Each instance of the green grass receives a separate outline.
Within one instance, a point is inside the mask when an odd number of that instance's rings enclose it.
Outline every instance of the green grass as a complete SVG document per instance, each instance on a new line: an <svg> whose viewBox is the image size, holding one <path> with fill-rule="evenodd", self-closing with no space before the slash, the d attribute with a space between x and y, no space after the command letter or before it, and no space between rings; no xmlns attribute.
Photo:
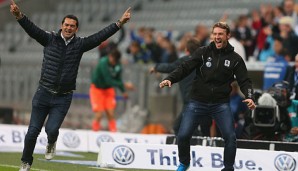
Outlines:
<svg viewBox="0 0 298 171"><path fill-rule="evenodd" d="M98 168L98 169L91 168L87 166L72 164L57 163L44 161L45 160L38 160L40 159L44 159L44 155L36 154L34 154L34 162L31 168L32 171L40 171L44 170L49 171L153 171L151 170L135 169L131 169L113 168L110 170L102 168L102 169ZM18 171L20 163L21 153L2 153L1 151L0 156L0 171ZM67 157L55 156L54 160L85 160L96 161L97 159L97 154L93 153L74 153L84 156L84 158L72 157Z"/></svg>

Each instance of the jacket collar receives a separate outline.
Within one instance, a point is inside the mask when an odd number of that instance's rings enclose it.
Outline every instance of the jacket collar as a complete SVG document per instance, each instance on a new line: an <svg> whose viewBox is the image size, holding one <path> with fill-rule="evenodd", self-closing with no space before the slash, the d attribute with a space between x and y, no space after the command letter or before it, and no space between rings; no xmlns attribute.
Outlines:
<svg viewBox="0 0 298 171"><path fill-rule="evenodd" d="M65 45L68 45L76 36L76 34L73 34L75 35L71 38L67 40L63 37L61 28L58 32L58 36L60 36L63 40L65 43Z"/></svg>
<svg viewBox="0 0 298 171"><path fill-rule="evenodd" d="M210 48L216 53L221 53L226 54L234 51L234 47L228 42L226 47L221 49L217 49L215 43L212 41L209 45Z"/></svg>

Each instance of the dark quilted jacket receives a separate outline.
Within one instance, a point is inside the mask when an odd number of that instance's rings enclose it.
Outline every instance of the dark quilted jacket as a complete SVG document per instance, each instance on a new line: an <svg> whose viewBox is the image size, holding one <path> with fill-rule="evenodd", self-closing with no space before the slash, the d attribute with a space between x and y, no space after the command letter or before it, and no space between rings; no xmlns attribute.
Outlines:
<svg viewBox="0 0 298 171"><path fill-rule="evenodd" d="M43 30L38 27L33 23L25 16L22 19L18 20L19 23L27 33L44 47L43 51L44 55L42 66L41 75L39 83L42 86L51 91L54 91L60 93L68 92L76 89L76 80L80 61L83 54L85 52L96 47L119 30L118 26L114 23L110 25L98 32L90 36L82 38L75 36L67 46L61 36L61 29L58 33L54 32L47 32Z"/></svg>

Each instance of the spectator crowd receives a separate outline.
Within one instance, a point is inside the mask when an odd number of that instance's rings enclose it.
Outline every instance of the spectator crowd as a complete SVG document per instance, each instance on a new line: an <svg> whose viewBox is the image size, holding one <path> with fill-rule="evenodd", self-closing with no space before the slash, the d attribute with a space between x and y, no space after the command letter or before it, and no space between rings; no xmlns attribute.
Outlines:
<svg viewBox="0 0 298 171"><path fill-rule="evenodd" d="M224 15L221 20L227 22L232 29L232 37L236 40L232 40L234 47L243 58L246 61L254 60L266 62L271 60L268 58L282 57L288 62L294 61L295 56L298 52L298 46L296 46L298 42L298 20L297 16L298 8L294 0L285 0L277 6L273 6L270 4L260 4L259 9L254 9L248 14L239 16L234 20L229 19L229 16ZM210 31L206 25L198 24L193 31L182 33L178 36L173 37L173 31L170 29L165 32L158 31L151 27L142 27L136 28L132 23L129 30L130 43L126 50L132 57L130 62L137 63L170 63L174 61L179 57L184 56L185 44L191 38L195 38L203 45L207 45L209 42ZM244 49L244 53L240 50L237 49Z"/></svg>

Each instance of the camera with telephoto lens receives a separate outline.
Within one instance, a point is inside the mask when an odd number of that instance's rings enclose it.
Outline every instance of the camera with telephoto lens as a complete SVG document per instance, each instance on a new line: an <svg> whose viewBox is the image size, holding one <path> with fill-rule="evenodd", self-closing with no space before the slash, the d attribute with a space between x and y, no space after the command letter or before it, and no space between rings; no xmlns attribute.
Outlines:
<svg viewBox="0 0 298 171"><path fill-rule="evenodd" d="M287 109L291 103L290 96L290 92L288 88L288 82L283 81L275 84L266 91L268 97L264 96L266 98L261 100L263 101L258 100L258 104L255 110L252 111L252 120L253 126L257 131L258 134L262 134L262 140L280 140L280 136L285 133L289 131L291 127L290 120ZM266 93L264 93L258 98L261 98Z"/></svg>

